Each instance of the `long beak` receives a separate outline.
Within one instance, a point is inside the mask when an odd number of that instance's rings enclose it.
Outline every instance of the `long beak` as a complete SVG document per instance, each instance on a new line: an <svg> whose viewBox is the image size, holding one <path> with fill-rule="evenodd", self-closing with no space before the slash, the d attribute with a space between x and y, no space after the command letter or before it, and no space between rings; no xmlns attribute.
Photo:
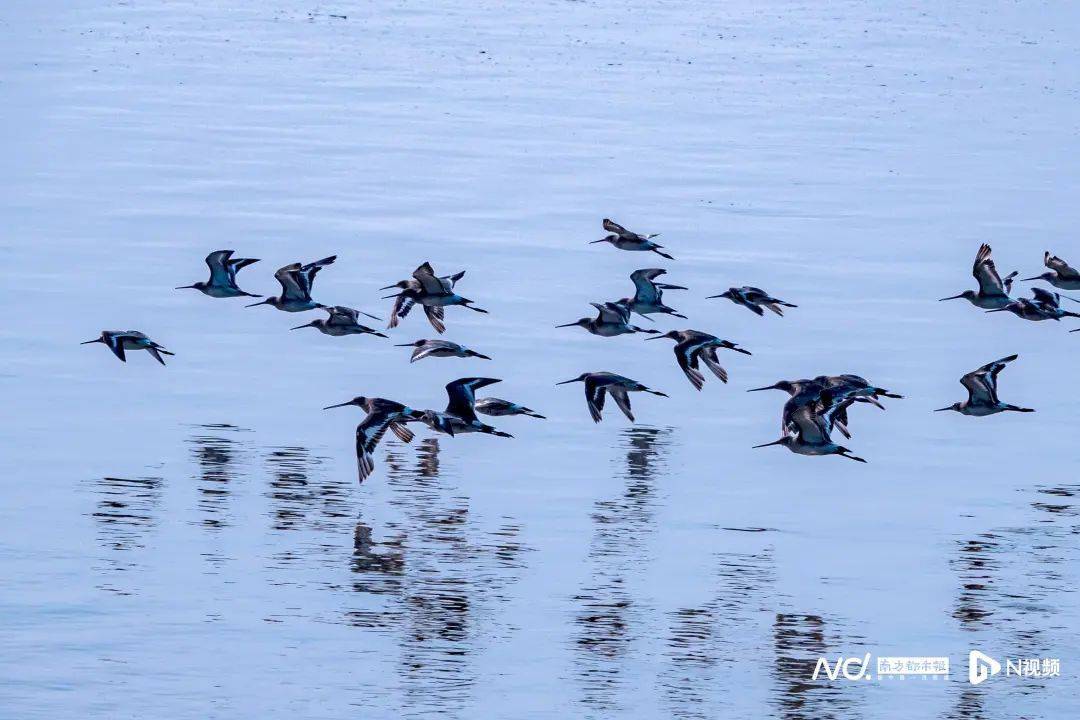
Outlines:
<svg viewBox="0 0 1080 720"><path fill-rule="evenodd" d="M556 385L570 384L571 383L577 382L580 380L577 378L568 380L556 383Z"/></svg>
<svg viewBox="0 0 1080 720"><path fill-rule="evenodd" d="M314 325L314 321L303 325L291 328L289 329L292 330L301 329L303 328L310 327Z"/></svg>
<svg viewBox="0 0 1080 720"><path fill-rule="evenodd" d="M938 409L935 409L934 412L939 412L953 410L952 406L947 407Z"/></svg>
<svg viewBox="0 0 1080 720"><path fill-rule="evenodd" d="M393 294L389 296L384 296L380 299L390 299L398 297L401 294L400 293L394 294Z"/></svg>
<svg viewBox="0 0 1080 720"><path fill-rule="evenodd" d="M943 301L962 298L963 296L961 293L960 295L952 296L944 298L939 299L939 301Z"/></svg>
<svg viewBox="0 0 1080 720"><path fill-rule="evenodd" d="M784 442L784 438L779 440L768 443L754 446L752 446L752 449L762 448L777 445L782 445Z"/></svg>
<svg viewBox="0 0 1080 720"><path fill-rule="evenodd" d="M748 355L752 355L752 353L751 352L741 348L737 347L732 347L731 349L737 352Z"/></svg>
<svg viewBox="0 0 1080 720"><path fill-rule="evenodd" d="M578 325L578 323L574 322L576 323L571 323L554 326L557 328L569 327L573 327Z"/></svg>
<svg viewBox="0 0 1080 720"><path fill-rule="evenodd" d="M710 299L723 298L728 296L721 294L719 295L711 296L707 296L706 299Z"/></svg>
<svg viewBox="0 0 1080 720"><path fill-rule="evenodd" d="M1060 296L1065 299L1071 300L1071 301L1080 303L1080 301L1076 298L1067 295L1061 294Z"/></svg>
<svg viewBox="0 0 1080 720"><path fill-rule="evenodd" d="M656 336L645 338L645 341L655 340L660 339L664 339L668 337L665 335L656 335Z"/></svg>
<svg viewBox="0 0 1080 720"><path fill-rule="evenodd" d="M1027 278L1023 278L1018 281L1022 282L1038 280L1042 279L1041 276L1035 276L1033 277Z"/></svg>
<svg viewBox="0 0 1080 720"><path fill-rule="evenodd" d="M397 285L392 285L390 286L386 286L378 289L379 291L392 289L397 287Z"/></svg>
<svg viewBox="0 0 1080 720"><path fill-rule="evenodd" d="M188 286L180 286L173 289L191 289L195 287L194 285L190 285Z"/></svg>
<svg viewBox="0 0 1080 720"><path fill-rule="evenodd" d="M773 385L755 388L747 390L747 392L763 391L764 390L777 389L776 384Z"/></svg>
<svg viewBox="0 0 1080 720"><path fill-rule="evenodd" d="M990 313L1001 312L1006 310L1006 308L998 308L996 309L988 310L985 312Z"/></svg>
<svg viewBox="0 0 1080 720"><path fill-rule="evenodd" d="M394 344L394 346L401 347L411 347L415 346L414 343L406 343L404 344Z"/></svg>
<svg viewBox="0 0 1080 720"><path fill-rule="evenodd" d="M246 307L252 307L264 304L269 304L269 300L263 300L263 301L249 305L245 306Z"/></svg>
<svg viewBox="0 0 1080 720"><path fill-rule="evenodd" d="M79 343L83 345L88 344L90 344L102 342L104 341L100 338L99 338L92 340Z"/></svg>
<svg viewBox="0 0 1080 720"><path fill-rule="evenodd" d="M329 409L347 406L352 404L350 400L346 402L337 404L329 406L327 406L323 408L324 410Z"/></svg>
<svg viewBox="0 0 1080 720"><path fill-rule="evenodd" d="M602 243L607 241L606 238L602 238L602 239L594 241L592 241L587 244L593 244Z"/></svg>
<svg viewBox="0 0 1080 720"><path fill-rule="evenodd" d="M873 405L877 407L882 410L885 410L885 406L881 403L874 397L866 397L862 399L865 402Z"/></svg>
<svg viewBox="0 0 1080 720"><path fill-rule="evenodd" d="M689 288L682 286L675 285L663 283L658 285L660 288L670 290L688 290Z"/></svg>

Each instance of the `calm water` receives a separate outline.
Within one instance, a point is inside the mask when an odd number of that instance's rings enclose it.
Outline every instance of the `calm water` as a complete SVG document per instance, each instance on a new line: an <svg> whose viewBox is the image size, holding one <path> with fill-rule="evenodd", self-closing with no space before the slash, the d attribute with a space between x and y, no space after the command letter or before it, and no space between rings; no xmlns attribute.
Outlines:
<svg viewBox="0 0 1080 720"><path fill-rule="evenodd" d="M1055 3L493 2L293 3L153 2L15 2L0 21L0 89L4 97L0 251L7 269L0 365L5 400L0 515L0 715L13 718L130 717L897 718L1064 718L1078 715L1080 502L1075 381L1078 334L935 299L974 286L968 270L979 242L991 241L1000 268L1035 275L1046 247L1078 263L1078 11ZM316 283L317 298L386 314L377 290L428 259L441 271L469 270L460 289L492 314L448 310L448 336L495 359L408 362L398 343L432 335L422 317L411 317L387 340L286 331L309 318L172 289L204 278L204 254L225 246L264 260L239 276L249 291L275 292L274 268L339 253ZM380 445L375 476L357 487L352 444L358 409L319 410L363 392L439 408L447 380L475 373L505 378L494 394L531 405L551 419L497 419L515 438L427 436ZM623 297L631 270L659 264L691 291L667 296L692 321L656 325L699 328L742 343L754 356L724 355L732 382L695 393L675 365L670 345L553 329L584 314L587 301ZM857 408L850 445L869 465L749 447L776 438L781 394L742 392L777 379L854 371L908 396L885 411ZM810 682L817 656L950 655L950 680ZM929 412L963 397L962 373L1013 351L1022 355L1002 376L1002 395L1039 413L977 419ZM624 373L672 396L635 396L636 425L609 409L602 425L590 423L580 387L553 383L601 368ZM1001 657L1059 657L1063 676L1042 681L997 677L975 688L965 678L970 648ZM140 328L177 353L165 369L140 352L121 365L104 348L78 346L104 328ZM593 245L603 215L662 236L676 263ZM736 284L758 284L801 306L782 321L704 297Z"/></svg>

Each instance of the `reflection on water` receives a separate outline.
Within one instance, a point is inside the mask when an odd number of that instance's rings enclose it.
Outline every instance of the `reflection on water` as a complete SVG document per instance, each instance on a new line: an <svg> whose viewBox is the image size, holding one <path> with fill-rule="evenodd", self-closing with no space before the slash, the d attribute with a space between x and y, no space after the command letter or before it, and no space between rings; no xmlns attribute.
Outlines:
<svg viewBox="0 0 1080 720"><path fill-rule="evenodd" d="M591 516L594 527L588 555L591 568L588 581L573 598L577 607L574 619L575 668L581 691L580 702L593 710L606 711L618 709L622 685L634 679L625 676L624 665L635 641L642 637L643 626L650 609L646 600L633 594L632 581L640 578L645 564L649 559L649 537L655 529L656 496L655 489L656 474L665 457L671 429L635 427L622 432L622 443L625 449L624 489L615 499L597 501Z"/></svg>
<svg viewBox="0 0 1080 720"><path fill-rule="evenodd" d="M499 608L506 601L505 590L517 580L524 564L520 525L511 518L502 518L494 529L486 529L481 520L472 517L468 497L459 493L452 479L439 474L439 439L426 438L413 449L390 441L385 478L393 493L390 503L400 517L383 525L384 539L376 539L375 523L360 519L356 524L350 568L353 575L351 587L361 608L346 612L345 621L357 627L394 633L398 647L398 677L405 716L461 712L473 695L478 679L474 656L499 639L508 626Z"/></svg>
<svg viewBox="0 0 1080 720"><path fill-rule="evenodd" d="M109 570L120 571L132 569L141 565L135 556L135 552L144 548L147 538L158 523L163 489L163 479L158 477L125 478L113 477L103 477L95 482L94 491L97 498L92 513L97 529L97 540L105 554L103 558ZM121 594L129 594L133 589L120 590L112 585L112 580L108 580L100 587Z"/></svg>
<svg viewBox="0 0 1080 720"><path fill-rule="evenodd" d="M232 490L230 486L238 477L241 448L240 444L229 435L245 431L232 425L222 424L197 425L194 433L187 439L199 470L196 480L199 496L198 506L201 512L201 523L208 527L219 528L232 524L228 505Z"/></svg>
<svg viewBox="0 0 1080 720"><path fill-rule="evenodd" d="M818 615L790 613L778 613L775 617L773 632L775 655L774 673L777 692L774 700L779 716L787 720L829 720L833 718L859 717L855 701L862 699L857 683L832 682L821 675L817 681L811 679L819 657L855 652L864 645L860 639L846 635L837 624Z"/></svg>

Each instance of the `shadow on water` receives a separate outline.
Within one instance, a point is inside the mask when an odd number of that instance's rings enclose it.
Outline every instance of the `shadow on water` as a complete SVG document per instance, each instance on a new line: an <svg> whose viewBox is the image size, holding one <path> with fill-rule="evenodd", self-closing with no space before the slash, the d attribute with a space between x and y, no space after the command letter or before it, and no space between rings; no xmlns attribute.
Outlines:
<svg viewBox="0 0 1080 720"><path fill-rule="evenodd" d="M401 517L385 524L385 539L377 540L372 526L362 518L355 524L353 553L351 559L353 601L364 607L346 612L345 620L354 626L394 633L399 649L397 681L403 700L402 715L461 714L473 696L478 679L472 658L509 630L498 608L507 599L504 590L519 578L527 548L520 542L521 527L511 518L502 518L492 530L471 514L468 497L459 493L452 478L440 474L438 438L427 438L418 444L414 461L398 443L389 443L386 479L392 491L390 504Z"/></svg>
<svg viewBox="0 0 1080 720"><path fill-rule="evenodd" d="M656 498L656 476L665 459L671 434L671 428L633 427L622 434L622 445L625 449L624 489L615 499L597 501L591 516L594 528L588 556L591 569L588 583L572 598L577 606L573 639L575 669L581 692L580 702L588 708L599 711L617 710L624 683L633 682L625 666L636 641L643 637L650 612L647 599L634 595L632 586L649 559L649 538L655 530Z"/></svg>
<svg viewBox="0 0 1080 720"><path fill-rule="evenodd" d="M1080 529L1077 519L1080 514L1080 484L1040 486L1022 491L1033 495L1027 501L1032 513L1028 524L1016 527L994 528L970 538L958 540L950 563L959 582L953 613L961 628L971 634L971 646L1003 654L1002 663L1007 658L1061 658L1077 646L1077 633L1071 619L1060 617L1061 609L1076 606L1068 600L1080 581L1075 570L1080 554L1077 541ZM977 688L960 683L951 718L969 718L982 716L984 693L990 692L1029 695L1044 692L1052 679L1024 678L1015 682L990 684Z"/></svg>
<svg viewBox="0 0 1080 720"><path fill-rule="evenodd" d="M97 498L92 515L97 527L97 540L105 554L102 559L110 571L125 571L139 567L140 563L135 558L135 552L143 549L148 537L158 523L164 483L161 477L127 478L106 477L96 480L93 488ZM100 588L121 594L131 594L131 591L118 589L107 583Z"/></svg>
<svg viewBox="0 0 1080 720"><path fill-rule="evenodd" d="M199 493L198 508L201 514L201 523L208 528L221 528L233 524L228 505L233 490L231 486L237 479L242 465L242 445L232 435L246 431L229 424L196 425L194 433L187 439L199 471L195 481Z"/></svg>

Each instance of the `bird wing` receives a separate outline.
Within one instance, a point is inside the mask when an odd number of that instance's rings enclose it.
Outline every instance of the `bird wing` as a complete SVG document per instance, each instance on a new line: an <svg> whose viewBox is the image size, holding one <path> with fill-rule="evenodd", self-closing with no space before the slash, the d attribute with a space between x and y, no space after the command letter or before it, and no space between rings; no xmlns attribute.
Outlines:
<svg viewBox="0 0 1080 720"><path fill-rule="evenodd" d="M1032 288L1032 292L1035 300L1038 302L1053 308L1057 308L1060 307L1060 294L1040 288Z"/></svg>
<svg viewBox="0 0 1080 720"><path fill-rule="evenodd" d="M444 308L441 306L433 306L423 305L424 311L427 318L432 327L440 334L445 332L444 313Z"/></svg>
<svg viewBox="0 0 1080 720"><path fill-rule="evenodd" d="M500 382L500 379L474 377L472 378L462 378L448 383L445 387L448 397L448 402L446 413L457 416L469 423L475 422L477 419L474 408L475 404L475 390Z"/></svg>
<svg viewBox="0 0 1080 720"><path fill-rule="evenodd" d="M653 281L657 277L667 271L660 269L642 269L633 272L630 277L635 287L634 303L638 303L651 305L660 303L662 292Z"/></svg>
<svg viewBox="0 0 1080 720"><path fill-rule="evenodd" d="M585 382L585 391L588 409L594 422L600 423L602 419L601 415L605 402L605 394L606 386L598 383L592 378L587 378Z"/></svg>
<svg viewBox="0 0 1080 720"><path fill-rule="evenodd" d="M424 262L412 273L412 277L419 283L421 288L425 293L433 295L442 295L447 294L447 289L443 281L436 277L433 269L429 262Z"/></svg>
<svg viewBox="0 0 1080 720"><path fill-rule="evenodd" d="M304 295L303 300L311 300L311 289L316 275L322 268L336 262L336 255L303 265L295 275Z"/></svg>
<svg viewBox="0 0 1080 720"><path fill-rule="evenodd" d="M502 415L513 409L514 404L502 399L489 397L478 400L474 403L474 409L478 412L484 414L497 416Z"/></svg>
<svg viewBox="0 0 1080 720"><path fill-rule="evenodd" d="M381 439L392 422L397 416L397 412L391 412L383 408L375 407L356 428L356 451L358 466L359 482L363 482L374 470L374 462L372 454Z"/></svg>
<svg viewBox="0 0 1080 720"><path fill-rule="evenodd" d="M1048 250L1044 256L1044 264L1049 268L1053 270L1063 279L1080 279L1080 271L1074 268L1061 258L1057 256L1051 255Z"/></svg>
<svg viewBox="0 0 1080 720"><path fill-rule="evenodd" d="M969 391L969 402L977 404L998 404L997 387L997 376L1006 365L1016 359L1018 355L1014 354L989 363L963 376L959 382Z"/></svg>
<svg viewBox="0 0 1080 720"><path fill-rule="evenodd" d="M747 286L738 289L740 295L749 302L754 303L758 303L771 301L772 299L767 292L759 288Z"/></svg>
<svg viewBox="0 0 1080 720"><path fill-rule="evenodd" d="M603 323L625 324L629 318L629 313L626 308L615 303L606 302L602 304L598 303L590 303L598 312L598 319Z"/></svg>
<svg viewBox="0 0 1080 720"><path fill-rule="evenodd" d="M110 350L122 361L126 362L126 356L123 343L124 334L109 334L105 336L105 343Z"/></svg>
<svg viewBox="0 0 1080 720"><path fill-rule="evenodd" d="M238 271L249 265L259 262L259 259L251 258L237 258L233 259L227 259L225 263L226 269L231 282L235 285L235 278ZM232 251L227 251L231 254Z"/></svg>
<svg viewBox="0 0 1080 720"><path fill-rule="evenodd" d="M406 425L400 422L394 421L389 424L389 428L403 443L411 443L415 436L413 432L408 429Z"/></svg>
<svg viewBox="0 0 1080 720"><path fill-rule="evenodd" d="M695 347L688 343L679 343L675 346L674 351L678 364L693 386L698 390L702 389L704 382L704 377L698 369L698 354L701 347Z"/></svg>
<svg viewBox="0 0 1080 720"><path fill-rule="evenodd" d="M426 340L423 344L415 347L411 355L410 363L412 363L429 356L439 350L447 349L453 345L445 341L431 340Z"/></svg>
<svg viewBox="0 0 1080 720"><path fill-rule="evenodd" d="M825 444L831 442L829 431L831 423L831 417L836 407L835 403L830 393L824 391L817 400L802 405L793 411L789 418L789 426L793 427L799 436L800 440L809 444Z"/></svg>
<svg viewBox="0 0 1080 720"><path fill-rule="evenodd" d="M224 286L229 284L233 276L229 271L228 264L229 257L233 254L234 250L221 250L212 252L206 256L205 261L210 271L210 285Z"/></svg>
<svg viewBox="0 0 1080 720"><path fill-rule="evenodd" d="M605 218L602 223L603 228L607 231L618 235L623 238L632 239L637 239L638 235L628 230L622 226L609 219Z"/></svg>
<svg viewBox="0 0 1080 720"><path fill-rule="evenodd" d="M282 288L282 300L310 300L300 275L302 269L300 263L293 263L279 269L275 272L275 276Z"/></svg>
<svg viewBox="0 0 1080 720"><path fill-rule="evenodd" d="M347 326L354 326L358 324L358 311L354 309L343 306L334 306L323 308L329 313L328 324L332 325Z"/></svg>
<svg viewBox="0 0 1080 720"><path fill-rule="evenodd" d="M997 270L991 255L991 247L985 243L980 246L973 267L972 273L980 287L980 294L985 296L1006 295L1004 284Z"/></svg>
<svg viewBox="0 0 1080 720"><path fill-rule="evenodd" d="M631 408L631 404L627 390L618 386L610 386L608 391L619 408L631 422L635 421Z"/></svg>
<svg viewBox="0 0 1080 720"><path fill-rule="evenodd" d="M707 367L724 383L728 383L728 375L725 369L719 364L716 347L703 347L699 352L700 357Z"/></svg>

